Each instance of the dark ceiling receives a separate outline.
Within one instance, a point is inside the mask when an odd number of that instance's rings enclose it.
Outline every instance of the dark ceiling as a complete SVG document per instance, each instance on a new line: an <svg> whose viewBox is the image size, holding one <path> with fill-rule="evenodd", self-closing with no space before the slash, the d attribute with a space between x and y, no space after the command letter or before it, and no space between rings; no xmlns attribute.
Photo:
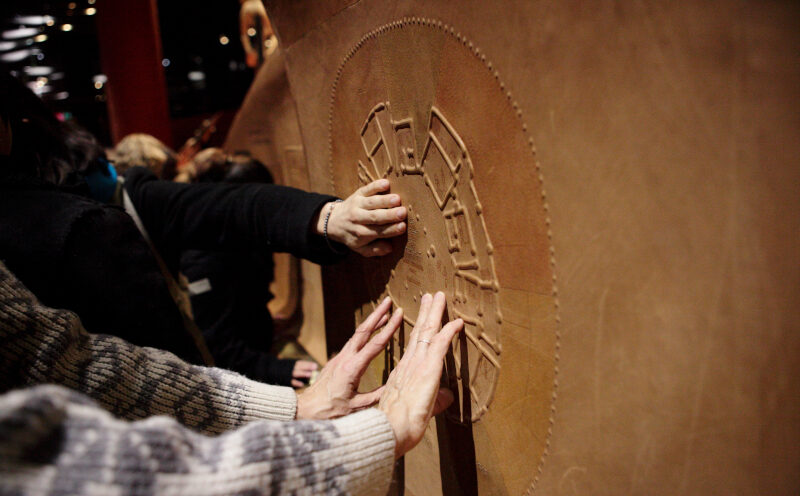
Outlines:
<svg viewBox="0 0 800 496"><path fill-rule="evenodd" d="M23 80L63 117L75 119L105 142L109 143L109 135L102 72L93 9L100 9L105 1L126 1L122 0L82 0L78 1L2 0L0 7L0 67ZM220 2L201 2L185 0L160 0L158 4L165 72L168 89L171 117L178 118L237 108L252 80L252 71L246 68L238 34L238 2L232 0ZM64 31L64 24L71 25L70 31ZM17 31L25 27L29 32Z"/></svg>

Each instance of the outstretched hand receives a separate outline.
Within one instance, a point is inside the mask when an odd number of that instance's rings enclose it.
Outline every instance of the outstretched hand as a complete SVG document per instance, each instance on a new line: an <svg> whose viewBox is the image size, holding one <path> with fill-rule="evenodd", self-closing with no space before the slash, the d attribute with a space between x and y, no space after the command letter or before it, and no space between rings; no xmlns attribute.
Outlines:
<svg viewBox="0 0 800 496"><path fill-rule="evenodd" d="M326 204L321 211L317 224L317 233L324 234L324 218L328 217L327 231L329 238L345 245L365 257L382 256L391 252L391 244L383 239L398 236L406 231L407 208L401 205L401 200L398 194L381 194L389 191L391 185L387 179L380 179L360 188L342 202Z"/></svg>
<svg viewBox="0 0 800 496"><path fill-rule="evenodd" d="M455 335L463 328L463 322L460 318L450 322L442 328L441 324L446 302L443 292L439 292L433 297L428 293L422 297L418 318L409 338L409 343L403 356L391 373L385 386L378 408L386 414L395 436L395 455L397 459L419 443L432 416L444 411L454 400L451 391L439 387L443 366L443 360Z"/></svg>
<svg viewBox="0 0 800 496"><path fill-rule="evenodd" d="M382 351L402 322L402 310L398 309L389 318L389 311L391 307L391 299L387 297L378 306L356 330L340 352L323 368L314 384L298 395L296 419L331 419L346 415L375 405L381 397L383 386L371 392L365 393L358 393L359 382L371 360ZM370 339L373 331L385 326L376 336Z"/></svg>

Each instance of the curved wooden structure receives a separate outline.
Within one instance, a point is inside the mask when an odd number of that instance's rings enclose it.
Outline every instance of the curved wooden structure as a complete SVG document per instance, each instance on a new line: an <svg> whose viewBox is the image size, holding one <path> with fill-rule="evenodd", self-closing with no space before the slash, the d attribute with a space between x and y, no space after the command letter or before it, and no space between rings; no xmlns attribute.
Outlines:
<svg viewBox="0 0 800 496"><path fill-rule="evenodd" d="M465 316L469 325L448 361L448 380L459 394L457 406L435 423L398 472L398 487L408 494L676 494L796 494L800 488L800 262L800 119L799 8L788 2L567 2L287 1L265 2L285 52L290 88L295 97L311 189L344 195L372 177L387 176L412 211L408 237L398 241L396 256L378 261L351 260L326 276L326 325L344 336L381 293L388 293L413 316L418 291L447 290L450 316ZM405 343L402 335L385 358L374 364L373 384L377 384Z"/></svg>

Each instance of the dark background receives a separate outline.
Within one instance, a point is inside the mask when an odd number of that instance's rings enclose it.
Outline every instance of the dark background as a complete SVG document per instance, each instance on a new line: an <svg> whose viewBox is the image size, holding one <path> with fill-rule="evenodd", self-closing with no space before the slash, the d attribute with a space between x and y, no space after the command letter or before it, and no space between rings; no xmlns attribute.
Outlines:
<svg viewBox="0 0 800 496"><path fill-rule="evenodd" d="M96 25L98 15L87 15L87 9L102 9L104 2L125 0L82 0L78 1L3 0L0 10L0 67L27 83L64 119L74 119L92 132L106 145L111 145L105 90L102 80L102 71ZM253 71L245 66L238 30L238 1L232 0L211 3L183 0L162 0L157 3L173 141L176 148L188 138L203 119L219 111L223 111L222 123L229 121L241 102L253 78ZM5 32L21 27L35 28L37 34L16 39L7 39ZM18 16L37 16L52 16L54 25L27 23ZM37 75L36 68L52 68L52 72L46 76ZM66 23L73 25L72 31L64 32L61 27ZM43 41L35 36L42 34L48 37Z"/></svg>

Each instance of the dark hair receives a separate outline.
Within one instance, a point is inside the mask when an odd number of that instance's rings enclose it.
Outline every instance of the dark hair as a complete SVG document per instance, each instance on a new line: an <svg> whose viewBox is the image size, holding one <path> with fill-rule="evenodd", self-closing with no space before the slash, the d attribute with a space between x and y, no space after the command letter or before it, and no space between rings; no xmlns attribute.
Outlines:
<svg viewBox="0 0 800 496"><path fill-rule="evenodd" d="M225 175L224 182L233 183L274 183L273 178L269 170L263 163L253 158L246 152L235 152L232 158L230 167Z"/></svg>
<svg viewBox="0 0 800 496"><path fill-rule="evenodd" d="M11 152L0 171L0 182L21 182L42 183L62 187L76 186L83 182L83 176L104 168L105 164L97 159L105 158L105 152L89 132L72 123L64 123L58 120L39 98L22 83L7 73L0 73L0 115L7 123L12 133L12 143Z"/></svg>
<svg viewBox="0 0 800 496"><path fill-rule="evenodd" d="M267 168L259 161L255 159L247 152L238 151L231 155L221 152L204 159L200 173L195 177L195 182L258 183L273 183L273 177Z"/></svg>

